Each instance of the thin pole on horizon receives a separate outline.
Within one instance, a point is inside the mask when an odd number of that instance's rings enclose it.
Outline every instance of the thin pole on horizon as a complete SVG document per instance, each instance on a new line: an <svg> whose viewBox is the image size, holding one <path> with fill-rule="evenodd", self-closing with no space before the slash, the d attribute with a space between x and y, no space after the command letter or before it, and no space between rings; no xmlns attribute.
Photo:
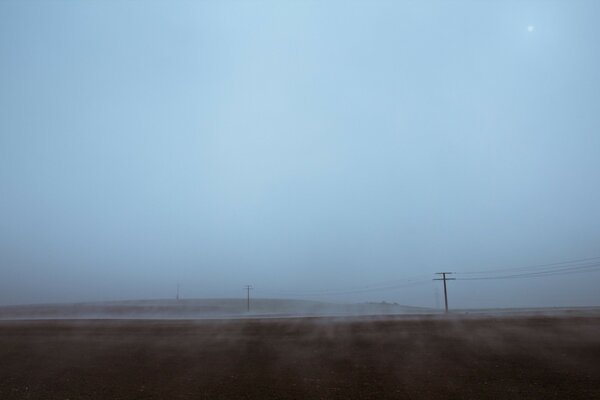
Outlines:
<svg viewBox="0 0 600 400"><path fill-rule="evenodd" d="M244 288L246 289L247 293L247 312L250 312L250 290L254 288L250 285L245 285Z"/></svg>
<svg viewBox="0 0 600 400"><path fill-rule="evenodd" d="M433 280L439 280L443 281L444 292L445 306L445 313L448 313L448 305L447 288L446 281L449 280L455 280L455 278L446 278L447 273L449 275L453 273L451 272L438 272L437 275L442 275L442 278L436 278Z"/></svg>

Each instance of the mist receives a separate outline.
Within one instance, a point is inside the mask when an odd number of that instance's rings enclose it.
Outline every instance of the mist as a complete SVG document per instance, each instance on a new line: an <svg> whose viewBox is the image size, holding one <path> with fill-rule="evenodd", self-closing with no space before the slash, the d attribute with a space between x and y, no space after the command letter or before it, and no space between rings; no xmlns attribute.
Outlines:
<svg viewBox="0 0 600 400"><path fill-rule="evenodd" d="M19 304L175 298L178 283L182 298L244 298L244 285L253 285L252 296L344 302L385 301L424 307L442 307L444 289L434 273L452 270L458 280L447 283L451 308L600 306L600 269L579 262L600 258L600 134L600 46L600 4L595 1L559 2L540 1L302 2L167 2L2 1L0 8L0 305ZM526 268L562 262L564 268L520 279L460 280L460 272Z"/></svg>

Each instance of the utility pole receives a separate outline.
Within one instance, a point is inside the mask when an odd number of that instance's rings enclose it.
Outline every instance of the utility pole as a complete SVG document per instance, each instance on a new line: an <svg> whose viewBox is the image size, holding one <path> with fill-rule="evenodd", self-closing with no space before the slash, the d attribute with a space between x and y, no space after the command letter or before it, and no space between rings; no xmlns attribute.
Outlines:
<svg viewBox="0 0 600 400"><path fill-rule="evenodd" d="M442 275L442 278L437 278L433 280L442 280L443 282L444 289L445 309L446 314L448 311L448 305L447 290L446 281L449 280L455 280L455 278L446 278L447 273L449 275L453 273L451 272L440 272L435 274L440 275Z"/></svg>
<svg viewBox="0 0 600 400"><path fill-rule="evenodd" d="M247 312L250 312L250 290L254 288L250 285L245 285L245 288L247 292Z"/></svg>
<svg viewBox="0 0 600 400"><path fill-rule="evenodd" d="M177 283L176 301L179 301L180 297L179 293L180 291L180 285L181 284Z"/></svg>

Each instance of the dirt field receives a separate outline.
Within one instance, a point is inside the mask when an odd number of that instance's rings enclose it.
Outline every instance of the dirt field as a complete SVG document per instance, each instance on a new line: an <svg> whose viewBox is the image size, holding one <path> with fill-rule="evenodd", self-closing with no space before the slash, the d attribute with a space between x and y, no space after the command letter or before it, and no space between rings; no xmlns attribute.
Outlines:
<svg viewBox="0 0 600 400"><path fill-rule="evenodd" d="M0 399L369 399L600 399L600 318L596 317L428 318L405 318L380 319L297 319L218 321L0 321Z"/></svg>

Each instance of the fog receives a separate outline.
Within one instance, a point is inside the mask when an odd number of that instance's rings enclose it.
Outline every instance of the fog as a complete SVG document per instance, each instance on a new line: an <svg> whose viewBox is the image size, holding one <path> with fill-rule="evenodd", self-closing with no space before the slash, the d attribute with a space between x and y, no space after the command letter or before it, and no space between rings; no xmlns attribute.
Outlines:
<svg viewBox="0 0 600 400"><path fill-rule="evenodd" d="M251 296L343 302L385 301L425 307L443 307L443 287L435 272L521 271L530 276L455 274L447 286L450 308L599 306L600 208L600 73L600 2L574 1L264 2L198 2L2 1L0 7L0 305L40 303L175 298L178 283L181 298L244 298L244 285L254 285ZM462 276L494 279L458 280Z"/></svg>

